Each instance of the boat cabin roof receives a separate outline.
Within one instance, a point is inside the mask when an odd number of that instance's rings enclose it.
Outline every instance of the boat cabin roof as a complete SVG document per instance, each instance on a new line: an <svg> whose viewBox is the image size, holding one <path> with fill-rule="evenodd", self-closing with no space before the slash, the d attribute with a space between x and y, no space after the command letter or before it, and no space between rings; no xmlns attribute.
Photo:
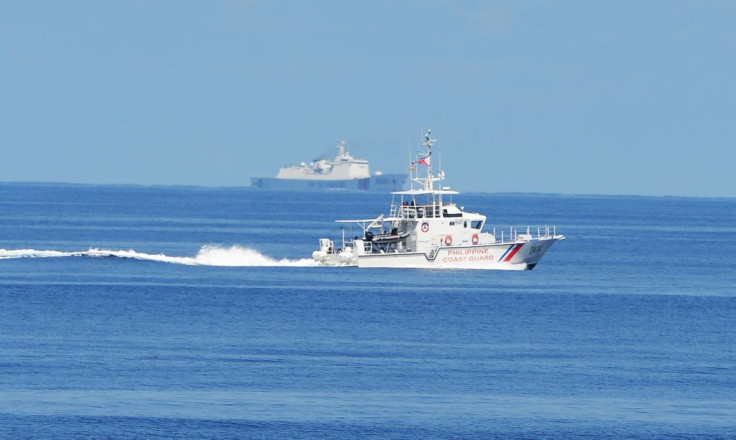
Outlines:
<svg viewBox="0 0 736 440"><path fill-rule="evenodd" d="M407 190L391 192L391 194L398 195L424 195L428 194L449 195L454 195L461 194L457 191L447 189L435 190L418 189L416 190Z"/></svg>

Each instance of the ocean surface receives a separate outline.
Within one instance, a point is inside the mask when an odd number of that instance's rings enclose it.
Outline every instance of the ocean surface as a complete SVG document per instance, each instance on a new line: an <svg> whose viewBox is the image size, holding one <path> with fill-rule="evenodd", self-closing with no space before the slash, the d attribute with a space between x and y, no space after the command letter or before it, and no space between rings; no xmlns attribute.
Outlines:
<svg viewBox="0 0 736 440"><path fill-rule="evenodd" d="M320 237L340 238L338 218L372 218L388 210L391 195L347 192L311 193L265 192L244 188L151 187L3 183L0 188L0 438L253 438L257 439L436 438L736 438L736 199L571 196L524 194L462 194L455 199L467 209L489 214L489 225L555 225L568 239L553 246L533 271L399 270L315 267L310 257Z"/></svg>

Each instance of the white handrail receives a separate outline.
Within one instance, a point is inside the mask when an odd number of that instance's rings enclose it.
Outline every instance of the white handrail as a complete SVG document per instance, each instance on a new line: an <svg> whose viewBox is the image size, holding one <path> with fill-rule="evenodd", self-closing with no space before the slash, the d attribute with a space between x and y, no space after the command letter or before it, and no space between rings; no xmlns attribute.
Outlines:
<svg viewBox="0 0 736 440"><path fill-rule="evenodd" d="M531 226L530 224L526 226L522 226L492 227L492 229L486 229L487 233L492 235L497 243L511 243L519 241L520 237L535 239L549 239L557 236L556 230L556 226L542 225ZM527 232L523 234L519 233L520 230Z"/></svg>

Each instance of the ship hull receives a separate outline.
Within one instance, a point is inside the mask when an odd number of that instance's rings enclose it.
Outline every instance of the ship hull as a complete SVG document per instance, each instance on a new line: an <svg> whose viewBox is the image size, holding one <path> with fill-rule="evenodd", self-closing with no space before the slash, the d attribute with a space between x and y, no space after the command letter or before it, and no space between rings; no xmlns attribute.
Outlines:
<svg viewBox="0 0 736 440"><path fill-rule="evenodd" d="M399 174L385 174L362 179L331 180L325 179L287 179L267 177L255 177L251 178L251 187L270 190L287 190L298 191L321 190L381 191L395 191L403 189L404 183L407 176Z"/></svg>
<svg viewBox="0 0 736 440"><path fill-rule="evenodd" d="M361 268L415 268L438 269L473 269L496 270L530 270L534 268L542 257L553 244L561 239L557 237L542 238L510 243L502 243L483 245L438 247L434 255L428 255L422 252L375 253L353 256L349 259L344 255L331 255L319 262L325 265L357 266Z"/></svg>
<svg viewBox="0 0 736 440"><path fill-rule="evenodd" d="M440 247L433 258L423 253L383 254L362 255L357 257L357 267L364 267L385 268L389 267L410 268L465 269L528 270L533 269L541 258L557 239L551 238L540 240L532 240L525 242L469 246Z"/></svg>

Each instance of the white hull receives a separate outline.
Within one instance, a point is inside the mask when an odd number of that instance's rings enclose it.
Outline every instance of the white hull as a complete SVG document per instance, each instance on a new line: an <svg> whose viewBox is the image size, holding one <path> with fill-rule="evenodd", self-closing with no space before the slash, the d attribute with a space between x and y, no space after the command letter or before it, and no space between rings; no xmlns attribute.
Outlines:
<svg viewBox="0 0 736 440"><path fill-rule="evenodd" d="M260 177L251 177L251 187L268 190L304 191L315 190L330 190L389 191L397 191L402 189L406 180L407 175L395 174L384 174L362 179L352 179L338 180L320 176L319 177L295 179Z"/></svg>
<svg viewBox="0 0 736 440"><path fill-rule="evenodd" d="M552 245L563 237L556 236L541 239L484 245L456 246L443 246L438 248L434 255L421 252L376 253L349 257L343 254L334 258L324 258L320 263L324 265L356 266L363 268L411 268L434 269L473 269L496 270L530 270L534 268L541 258Z"/></svg>

